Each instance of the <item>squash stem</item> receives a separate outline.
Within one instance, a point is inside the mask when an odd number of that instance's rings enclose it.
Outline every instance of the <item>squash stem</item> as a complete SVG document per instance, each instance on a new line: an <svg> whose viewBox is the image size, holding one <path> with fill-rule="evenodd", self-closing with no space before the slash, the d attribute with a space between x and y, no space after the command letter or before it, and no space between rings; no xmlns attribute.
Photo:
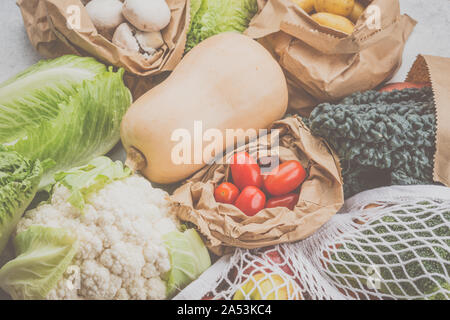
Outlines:
<svg viewBox="0 0 450 320"><path fill-rule="evenodd" d="M147 163L145 156L138 150L134 147L130 147L127 153L127 158L125 162L125 165L130 168L133 172L140 171L146 167Z"/></svg>

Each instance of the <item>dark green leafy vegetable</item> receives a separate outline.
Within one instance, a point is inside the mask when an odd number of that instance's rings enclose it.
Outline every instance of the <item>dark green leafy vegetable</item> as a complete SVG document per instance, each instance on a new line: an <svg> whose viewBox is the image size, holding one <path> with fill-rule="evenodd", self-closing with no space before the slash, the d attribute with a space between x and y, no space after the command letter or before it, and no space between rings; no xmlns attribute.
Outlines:
<svg viewBox="0 0 450 320"><path fill-rule="evenodd" d="M433 184L433 161L435 150L435 134L436 130L433 95L430 87L425 87L421 89L405 89L400 91L386 92L368 91L351 95L337 104L324 103L317 106L305 122L310 128L313 134L324 138L333 148L339 156L343 172L345 197L349 197L359 192L381 186L394 185Z"/></svg>

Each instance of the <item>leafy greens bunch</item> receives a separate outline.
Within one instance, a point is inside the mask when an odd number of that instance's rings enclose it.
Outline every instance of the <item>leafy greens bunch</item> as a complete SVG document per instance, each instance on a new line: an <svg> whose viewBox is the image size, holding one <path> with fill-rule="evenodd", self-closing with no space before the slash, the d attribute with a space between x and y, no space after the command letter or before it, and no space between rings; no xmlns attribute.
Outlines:
<svg viewBox="0 0 450 320"><path fill-rule="evenodd" d="M40 184L40 189L52 183L52 176L55 172L81 165L98 156L107 153L120 139L119 131L121 119L131 103L132 97L122 80L123 70L115 72L94 59L68 55L52 60L42 61L0 85L0 144L11 150L16 151L34 161L38 159L43 163L44 174Z"/></svg>

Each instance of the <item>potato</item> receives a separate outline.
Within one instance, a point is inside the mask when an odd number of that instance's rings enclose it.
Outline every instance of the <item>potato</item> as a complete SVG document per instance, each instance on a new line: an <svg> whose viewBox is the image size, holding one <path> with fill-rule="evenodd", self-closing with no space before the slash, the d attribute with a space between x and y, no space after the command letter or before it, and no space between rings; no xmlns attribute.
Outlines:
<svg viewBox="0 0 450 320"><path fill-rule="evenodd" d="M355 2L354 0L315 0L315 9L318 13L321 12L325 12L334 14L346 17L350 15L352 12Z"/></svg>
<svg viewBox="0 0 450 320"><path fill-rule="evenodd" d="M355 2L355 4L351 13L349 16L349 19L354 23L356 23L359 18L363 13L365 9L364 6L357 2Z"/></svg>
<svg viewBox="0 0 450 320"><path fill-rule="evenodd" d="M315 0L290 0L293 2L303 9L305 12L310 13L311 13L314 9Z"/></svg>
<svg viewBox="0 0 450 320"><path fill-rule="evenodd" d="M345 33L349 34L353 33L354 28L354 24L348 19L339 15L334 14L325 12L318 12L320 13L313 14L311 17L313 20L320 24Z"/></svg>

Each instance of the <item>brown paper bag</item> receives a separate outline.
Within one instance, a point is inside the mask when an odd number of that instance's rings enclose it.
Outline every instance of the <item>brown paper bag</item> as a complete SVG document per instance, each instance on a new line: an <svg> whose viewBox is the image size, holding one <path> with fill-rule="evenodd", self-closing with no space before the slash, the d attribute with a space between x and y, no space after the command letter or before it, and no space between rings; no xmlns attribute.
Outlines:
<svg viewBox="0 0 450 320"><path fill-rule="evenodd" d="M245 33L249 36L259 40L275 57L285 71L290 89L290 108L307 116L311 108L319 103L337 100L355 92L372 89L393 76L401 64L403 48L416 22L407 15L400 15L399 0L376 0L364 2L373 6L362 15L357 23L353 34L349 35L318 24L302 9L290 0L258 0L259 12L254 18ZM379 11L379 29L376 23L373 8Z"/></svg>
<svg viewBox="0 0 450 320"><path fill-rule="evenodd" d="M166 0L171 10L171 20L169 25L161 31L165 44L150 60L137 53L131 53L116 46L97 31L90 19L81 0L16 0L21 11L28 36L32 44L42 56L52 58L67 54L75 54L85 56L92 56L105 63L126 69L125 80L135 99L158 83L153 76L160 74L166 71L172 71L180 61L184 52L187 31L189 26L190 0ZM74 13L73 7L79 8L80 18L80 29L75 29L70 28L67 22Z"/></svg>
<svg viewBox="0 0 450 320"><path fill-rule="evenodd" d="M438 182L450 187L450 76L450 58L446 58L427 55L419 55L413 65L407 77L406 81L410 82L425 83L431 83L433 91L436 111L436 125L437 129L436 136L436 151L434 159L434 164L433 179Z"/></svg>
<svg viewBox="0 0 450 320"><path fill-rule="evenodd" d="M284 208L264 209L252 217L248 217L233 205L217 203L214 198L214 189L221 183L230 179L229 164L214 164L201 170L174 192L172 198L177 216L182 220L195 224L206 239L208 247L215 253L220 255L224 253L226 247L254 248L295 241L308 237L326 222L338 211L344 202L342 183L338 158L325 141L312 135L298 116L274 122L271 129L279 129L279 153L281 161L298 160L307 169L308 175L299 192L300 197L294 211ZM270 139L259 138L255 146L251 143L235 151L245 150L252 154L265 147ZM228 159L234 151L224 157Z"/></svg>

